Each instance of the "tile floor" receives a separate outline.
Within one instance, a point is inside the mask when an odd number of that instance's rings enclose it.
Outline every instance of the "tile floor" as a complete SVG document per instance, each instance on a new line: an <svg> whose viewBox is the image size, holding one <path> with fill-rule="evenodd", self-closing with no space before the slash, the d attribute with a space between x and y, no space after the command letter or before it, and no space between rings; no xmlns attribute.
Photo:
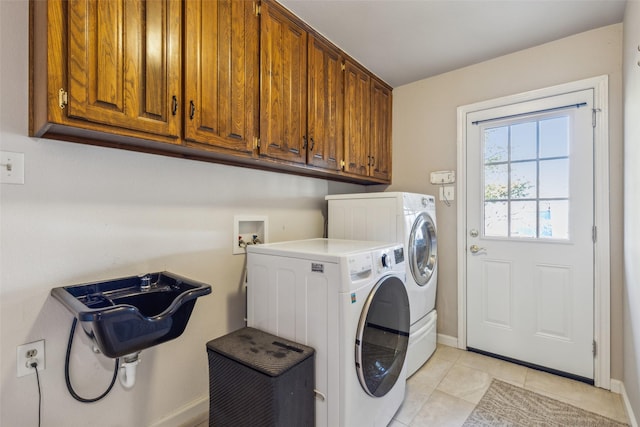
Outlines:
<svg viewBox="0 0 640 427"><path fill-rule="evenodd" d="M622 422L628 423L621 396L589 385L492 358L446 346L440 345L427 363L408 380L405 400L389 427L431 427L452 427L461 426L479 401L494 378L510 383Z"/></svg>
<svg viewBox="0 0 640 427"><path fill-rule="evenodd" d="M427 363L408 380L405 401L388 427L457 427L461 426L479 401L494 378L510 383L622 422L628 423L621 396L617 394L582 383L531 369L489 357L438 344L437 350ZM205 420L195 427L204 427L209 424Z"/></svg>

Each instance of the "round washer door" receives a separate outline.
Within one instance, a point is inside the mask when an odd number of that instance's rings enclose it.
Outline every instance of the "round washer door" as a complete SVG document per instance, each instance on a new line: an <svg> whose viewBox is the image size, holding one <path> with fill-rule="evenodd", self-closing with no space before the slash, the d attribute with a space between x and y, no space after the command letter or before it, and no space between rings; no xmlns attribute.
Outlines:
<svg viewBox="0 0 640 427"><path fill-rule="evenodd" d="M370 396L381 397L385 395L393 388L401 374L405 359L408 343L410 323L409 301L403 281L395 276L387 276L375 285L368 297L361 314L357 330L355 351L357 375L363 388Z"/></svg>
<svg viewBox="0 0 640 427"><path fill-rule="evenodd" d="M409 239L409 246L407 249L409 253L409 261L411 273L416 283L421 286L426 285L433 274L437 264L437 242L436 229L431 216L422 211L417 217L412 227Z"/></svg>

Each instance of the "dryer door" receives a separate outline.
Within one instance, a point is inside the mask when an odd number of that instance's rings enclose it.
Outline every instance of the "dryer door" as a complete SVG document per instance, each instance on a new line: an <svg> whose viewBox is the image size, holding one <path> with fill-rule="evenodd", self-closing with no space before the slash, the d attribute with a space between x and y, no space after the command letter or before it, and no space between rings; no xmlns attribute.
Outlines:
<svg viewBox="0 0 640 427"><path fill-rule="evenodd" d="M386 395L395 385L401 374L405 359L408 343L410 323L409 301L403 281L395 276L388 276L377 283L367 298L359 321L356 338L356 368L361 385L370 396L381 397Z"/></svg>
<svg viewBox="0 0 640 427"><path fill-rule="evenodd" d="M407 250L409 254L409 261L411 273L416 283L421 286L426 285L436 269L437 261L437 242L436 229L433 221L430 215L425 212L421 212L417 217L412 226L409 238L409 242Z"/></svg>

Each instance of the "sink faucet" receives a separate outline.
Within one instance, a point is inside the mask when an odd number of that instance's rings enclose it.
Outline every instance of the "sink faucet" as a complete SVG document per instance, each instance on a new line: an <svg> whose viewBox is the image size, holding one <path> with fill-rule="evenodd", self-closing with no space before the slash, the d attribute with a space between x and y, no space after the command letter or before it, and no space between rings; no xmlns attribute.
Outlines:
<svg viewBox="0 0 640 427"><path fill-rule="evenodd" d="M142 291L146 291L150 290L151 286L151 276L147 274L146 276L141 277L141 280L140 287Z"/></svg>

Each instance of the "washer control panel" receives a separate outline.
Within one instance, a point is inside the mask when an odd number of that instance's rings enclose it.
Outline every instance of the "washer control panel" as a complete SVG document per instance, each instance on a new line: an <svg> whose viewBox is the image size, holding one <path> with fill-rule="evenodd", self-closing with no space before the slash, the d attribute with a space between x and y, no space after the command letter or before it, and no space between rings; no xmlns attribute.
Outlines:
<svg viewBox="0 0 640 427"><path fill-rule="evenodd" d="M400 263L404 262L404 249L403 247L399 247L399 248L394 249L394 258L396 263Z"/></svg>
<svg viewBox="0 0 640 427"><path fill-rule="evenodd" d="M398 246L378 251L374 253L373 257L376 268L376 272L379 273L390 270L402 270L404 263L404 250L402 245L398 245Z"/></svg>
<svg viewBox="0 0 640 427"><path fill-rule="evenodd" d="M349 273L352 277L355 276L361 276L371 271L372 269L372 254L368 253L364 253L356 256L349 257L348 261L349 269Z"/></svg>
<svg viewBox="0 0 640 427"><path fill-rule="evenodd" d="M375 251L356 254L348 257L348 271L352 281L358 281L369 277L373 274L380 275L391 271L398 272L404 271L405 267L405 258L403 245L399 244L387 248L375 250Z"/></svg>

